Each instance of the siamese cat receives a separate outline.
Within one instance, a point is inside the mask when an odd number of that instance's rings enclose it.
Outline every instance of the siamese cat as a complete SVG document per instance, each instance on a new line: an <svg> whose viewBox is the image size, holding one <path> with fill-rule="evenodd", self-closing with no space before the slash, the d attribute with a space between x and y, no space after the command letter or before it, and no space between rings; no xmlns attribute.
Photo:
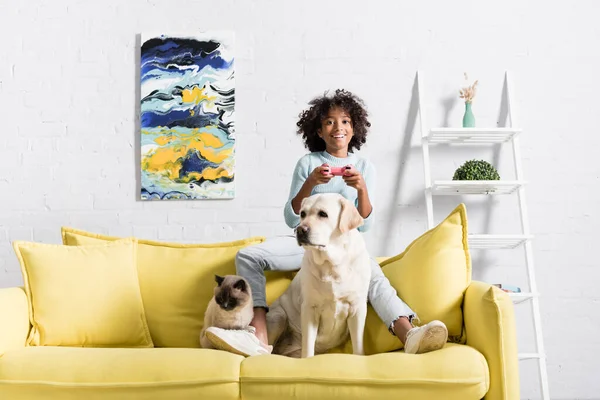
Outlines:
<svg viewBox="0 0 600 400"><path fill-rule="evenodd" d="M249 325L254 315L251 289L248 283L243 277L235 275L227 275L223 277L215 275L215 279L218 285L214 288L214 295L207 307L204 319L204 325L200 335L200 343L203 348L215 348L205 335L205 332L208 327L217 327L225 329L246 329Z"/></svg>

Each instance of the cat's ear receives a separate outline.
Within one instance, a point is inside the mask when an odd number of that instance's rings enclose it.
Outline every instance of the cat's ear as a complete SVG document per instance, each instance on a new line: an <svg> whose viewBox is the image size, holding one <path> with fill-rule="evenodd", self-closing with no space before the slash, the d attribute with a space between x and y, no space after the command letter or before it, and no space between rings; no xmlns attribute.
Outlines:
<svg viewBox="0 0 600 400"><path fill-rule="evenodd" d="M221 286L222 282L223 284L224 279L225 278L218 275L215 275L215 281L217 282L218 286Z"/></svg>
<svg viewBox="0 0 600 400"><path fill-rule="evenodd" d="M241 290L242 292L246 292L247 286L246 281L242 279L240 279L234 284L234 288Z"/></svg>

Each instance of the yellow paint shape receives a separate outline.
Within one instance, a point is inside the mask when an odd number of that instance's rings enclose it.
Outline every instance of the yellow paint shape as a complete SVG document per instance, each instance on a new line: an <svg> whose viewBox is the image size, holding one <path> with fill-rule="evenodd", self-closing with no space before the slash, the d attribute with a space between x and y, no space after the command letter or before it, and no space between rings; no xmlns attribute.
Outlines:
<svg viewBox="0 0 600 400"><path fill-rule="evenodd" d="M201 173L197 172L193 172L182 178L182 182L187 183L194 181L198 181L202 178L209 180L215 180L222 177L226 177L231 178L231 176L224 168L220 167L216 168L212 168L208 167Z"/></svg>
<svg viewBox="0 0 600 400"><path fill-rule="evenodd" d="M174 129L166 128L160 131L161 135L153 140L160 146L143 158L142 167L145 171L162 175L166 178L178 182L188 182L202 178L212 180L222 177L230 177L228 171L221 166L214 168L206 168L201 172L195 172L188 174L185 178L179 179L183 161L190 152L197 151L205 159L215 164L221 164L232 156L233 148L223 149L224 144L221 139L208 131L212 127L208 126L204 128L196 128L186 135Z"/></svg>
<svg viewBox="0 0 600 400"><path fill-rule="evenodd" d="M223 145L222 141L217 137L209 133L199 133L201 134L197 134L197 136L201 142L205 144L207 147L218 148L222 147Z"/></svg>
<svg viewBox="0 0 600 400"><path fill-rule="evenodd" d="M166 135L158 137L153 141L158 144L162 146L164 146L172 142L173 142L174 138L172 135Z"/></svg>
<svg viewBox="0 0 600 400"><path fill-rule="evenodd" d="M149 172L161 173L165 173L170 179L175 180L179 179L179 175L182 165L183 160L190 150L196 150L207 160L216 164L220 164L232 154L232 149L222 150L218 152L211 148L206 146L201 142L196 142L188 140L186 144L179 143L175 145L171 144L170 146L156 149L154 152L144 158L143 165L143 169ZM226 172L222 176L221 167L217 168L207 168L203 171L206 179L217 179L214 177L227 176Z"/></svg>
<svg viewBox="0 0 600 400"><path fill-rule="evenodd" d="M182 166L179 157L180 152L175 151L175 149L171 147L172 148L160 148L148 156L144 157L143 164L142 166L145 171L157 173L162 173L169 177L169 179L174 180L178 178Z"/></svg>
<svg viewBox="0 0 600 400"><path fill-rule="evenodd" d="M192 103L199 104L203 100L212 101L216 99L216 96L211 96L213 97L208 96L204 93L204 89L196 86L192 88L187 88L182 91L182 101L185 103Z"/></svg>
<svg viewBox="0 0 600 400"><path fill-rule="evenodd" d="M210 168L206 168L203 172L205 179L215 180L221 177L230 177L228 171L221 167L216 168L212 168L208 167Z"/></svg>

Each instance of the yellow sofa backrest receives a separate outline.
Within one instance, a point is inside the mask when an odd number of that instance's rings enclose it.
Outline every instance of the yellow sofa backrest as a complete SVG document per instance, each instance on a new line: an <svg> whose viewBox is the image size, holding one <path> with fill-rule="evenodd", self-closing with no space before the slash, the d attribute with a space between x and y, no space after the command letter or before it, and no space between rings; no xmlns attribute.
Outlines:
<svg viewBox="0 0 600 400"><path fill-rule="evenodd" d="M235 274L235 256L239 249L264 241L264 237L253 237L248 239L222 243L202 244L184 244L145 240L138 240L138 273L142 298L151 336L156 347L199 347L199 333L202 329L205 309L213 295L213 289L216 285L214 275ZM90 245L117 240L121 238L87 232L71 228L62 227L62 236L64 245ZM284 292L293 277L292 273L284 273L268 272L267 297L269 304Z"/></svg>

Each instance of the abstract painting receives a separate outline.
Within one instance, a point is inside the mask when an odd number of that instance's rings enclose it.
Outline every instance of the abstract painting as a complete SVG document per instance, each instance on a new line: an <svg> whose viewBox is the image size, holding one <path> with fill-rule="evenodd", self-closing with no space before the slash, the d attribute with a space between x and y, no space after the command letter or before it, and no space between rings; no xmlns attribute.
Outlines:
<svg viewBox="0 0 600 400"><path fill-rule="evenodd" d="M141 200L193 199L232 199L235 193L234 180L235 131L234 120L235 88L233 46L233 33L216 31L196 34L189 36L141 35L141 88Z"/></svg>

